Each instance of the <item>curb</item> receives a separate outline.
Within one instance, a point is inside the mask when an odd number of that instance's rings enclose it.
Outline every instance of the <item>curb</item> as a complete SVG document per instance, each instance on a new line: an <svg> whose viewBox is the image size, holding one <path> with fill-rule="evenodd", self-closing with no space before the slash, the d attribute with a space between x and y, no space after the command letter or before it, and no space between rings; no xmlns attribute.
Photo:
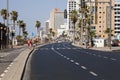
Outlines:
<svg viewBox="0 0 120 80"><path fill-rule="evenodd" d="M4 74L0 79L1 80L21 80L21 77L24 70L24 65L26 64L28 56L32 53L33 49L32 50L26 49L20 53L21 54L17 56L9 66L8 69L7 68L4 72L6 73L2 73ZM5 72L6 71L7 69L7 72Z"/></svg>

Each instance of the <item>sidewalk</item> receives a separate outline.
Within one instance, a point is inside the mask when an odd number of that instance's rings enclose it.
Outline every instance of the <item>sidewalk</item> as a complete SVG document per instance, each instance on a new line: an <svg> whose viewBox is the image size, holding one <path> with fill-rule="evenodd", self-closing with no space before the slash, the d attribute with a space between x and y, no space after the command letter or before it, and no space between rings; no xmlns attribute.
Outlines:
<svg viewBox="0 0 120 80"><path fill-rule="evenodd" d="M8 67L4 72L2 75L1 73L0 80L21 80L21 78L23 74L26 63L28 58L30 54L30 52L31 54L34 49L33 47L29 49L28 48L22 51L19 56L14 59L14 60ZM36 46L35 48L37 48L41 46L45 45L48 43L44 44L41 44Z"/></svg>
<svg viewBox="0 0 120 80"><path fill-rule="evenodd" d="M7 70L3 70L5 71L0 75L0 80L20 80L21 76L23 72L24 67L28 56L33 50L33 48L29 49L28 48L24 48L24 50L12 61L10 65L7 65L9 66L5 69ZM24 46L19 47L21 46L17 46L13 49L20 49L22 47ZM2 52L7 52L7 54L9 50L6 50ZM14 50L13 52L15 53ZM24 47L26 47L25 45Z"/></svg>
<svg viewBox="0 0 120 80"><path fill-rule="evenodd" d="M116 46L118 47L111 47L111 49L108 47L93 47L87 49L89 49L102 51L120 51L120 46ZM72 45L79 47L81 47L85 49L87 47L84 45L80 45L80 44L76 42L75 45L73 42Z"/></svg>

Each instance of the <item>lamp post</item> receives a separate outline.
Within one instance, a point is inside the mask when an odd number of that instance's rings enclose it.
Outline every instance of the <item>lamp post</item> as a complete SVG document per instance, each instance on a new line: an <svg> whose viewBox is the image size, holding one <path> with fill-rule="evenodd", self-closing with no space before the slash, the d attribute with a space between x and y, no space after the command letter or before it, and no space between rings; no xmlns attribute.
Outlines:
<svg viewBox="0 0 120 80"><path fill-rule="evenodd" d="M3 27L2 26L0 27L1 31L1 51L2 49L2 44L3 46L2 42L3 38L2 40L2 33L3 35L2 31Z"/></svg>
<svg viewBox="0 0 120 80"><path fill-rule="evenodd" d="M109 42L110 50L111 48L111 18L112 14L111 16L112 12L112 0L110 0L110 27L109 36L109 40L110 38Z"/></svg>
<svg viewBox="0 0 120 80"><path fill-rule="evenodd" d="M7 44L7 48L9 44L9 14L8 16L9 12L9 0L7 0L7 30L6 34L7 38L7 43L6 41Z"/></svg>

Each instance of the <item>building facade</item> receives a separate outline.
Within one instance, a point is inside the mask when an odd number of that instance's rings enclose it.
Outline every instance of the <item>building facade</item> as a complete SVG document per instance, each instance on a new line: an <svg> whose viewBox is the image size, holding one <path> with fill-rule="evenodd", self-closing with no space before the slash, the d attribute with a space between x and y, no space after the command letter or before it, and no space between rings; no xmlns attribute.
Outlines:
<svg viewBox="0 0 120 80"><path fill-rule="evenodd" d="M60 10L56 8L52 10L50 14L50 26L48 27L52 28L56 33L57 29L61 28L60 27L60 25L64 24L64 12L60 11Z"/></svg>
<svg viewBox="0 0 120 80"><path fill-rule="evenodd" d="M115 17L114 15L115 21L114 19L115 25L114 23L115 28L115 32L114 30L115 34L115 39L119 39L120 41L120 2L115 2L114 11Z"/></svg>
<svg viewBox="0 0 120 80"><path fill-rule="evenodd" d="M106 38L104 39L108 38L108 33L105 33L106 29L111 27L112 33L114 36L114 8L113 10L114 4L114 0L111 0L111 10L110 7L110 0L91 0L90 6L91 10L91 29L94 30L95 30L96 34L96 36L102 38Z"/></svg>

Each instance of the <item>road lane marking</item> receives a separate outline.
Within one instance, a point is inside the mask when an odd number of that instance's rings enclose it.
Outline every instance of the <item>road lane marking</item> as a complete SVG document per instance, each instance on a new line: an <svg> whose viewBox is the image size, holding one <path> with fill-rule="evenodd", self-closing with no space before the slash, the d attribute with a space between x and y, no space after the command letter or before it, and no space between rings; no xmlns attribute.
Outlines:
<svg viewBox="0 0 120 80"><path fill-rule="evenodd" d="M79 65L79 63L77 62L74 63L77 65Z"/></svg>
<svg viewBox="0 0 120 80"><path fill-rule="evenodd" d="M89 73L93 75L93 76L97 76L99 75L91 71Z"/></svg>
<svg viewBox="0 0 120 80"><path fill-rule="evenodd" d="M5 70L4 73L7 73L8 71L9 70Z"/></svg>
<svg viewBox="0 0 120 80"><path fill-rule="evenodd" d="M69 60L72 62L74 62L74 60Z"/></svg>
<svg viewBox="0 0 120 80"><path fill-rule="evenodd" d="M0 76L3 77L5 76L5 73L2 73Z"/></svg>
<svg viewBox="0 0 120 80"><path fill-rule="evenodd" d="M64 58L65 58L71 62L77 65L81 65L77 62L76 62L73 60L72 59L70 60L71 59L63 55L59 52L54 49L53 50L53 51ZM96 74L96 73L92 71L87 71L94 76L96 76L97 78L98 74ZM87 67L83 66L80 66L82 69L87 70Z"/></svg>
<svg viewBox="0 0 120 80"><path fill-rule="evenodd" d="M106 59L109 57L104 57Z"/></svg>
<svg viewBox="0 0 120 80"><path fill-rule="evenodd" d="M112 58L110 59L114 61L118 59Z"/></svg>
<svg viewBox="0 0 120 80"><path fill-rule="evenodd" d="M86 70L87 68L85 66L81 66L81 68Z"/></svg>
<svg viewBox="0 0 120 80"><path fill-rule="evenodd" d="M67 58L68 61L70 58Z"/></svg>
<svg viewBox="0 0 120 80"><path fill-rule="evenodd" d="M98 55L98 57L101 57L101 55Z"/></svg>

